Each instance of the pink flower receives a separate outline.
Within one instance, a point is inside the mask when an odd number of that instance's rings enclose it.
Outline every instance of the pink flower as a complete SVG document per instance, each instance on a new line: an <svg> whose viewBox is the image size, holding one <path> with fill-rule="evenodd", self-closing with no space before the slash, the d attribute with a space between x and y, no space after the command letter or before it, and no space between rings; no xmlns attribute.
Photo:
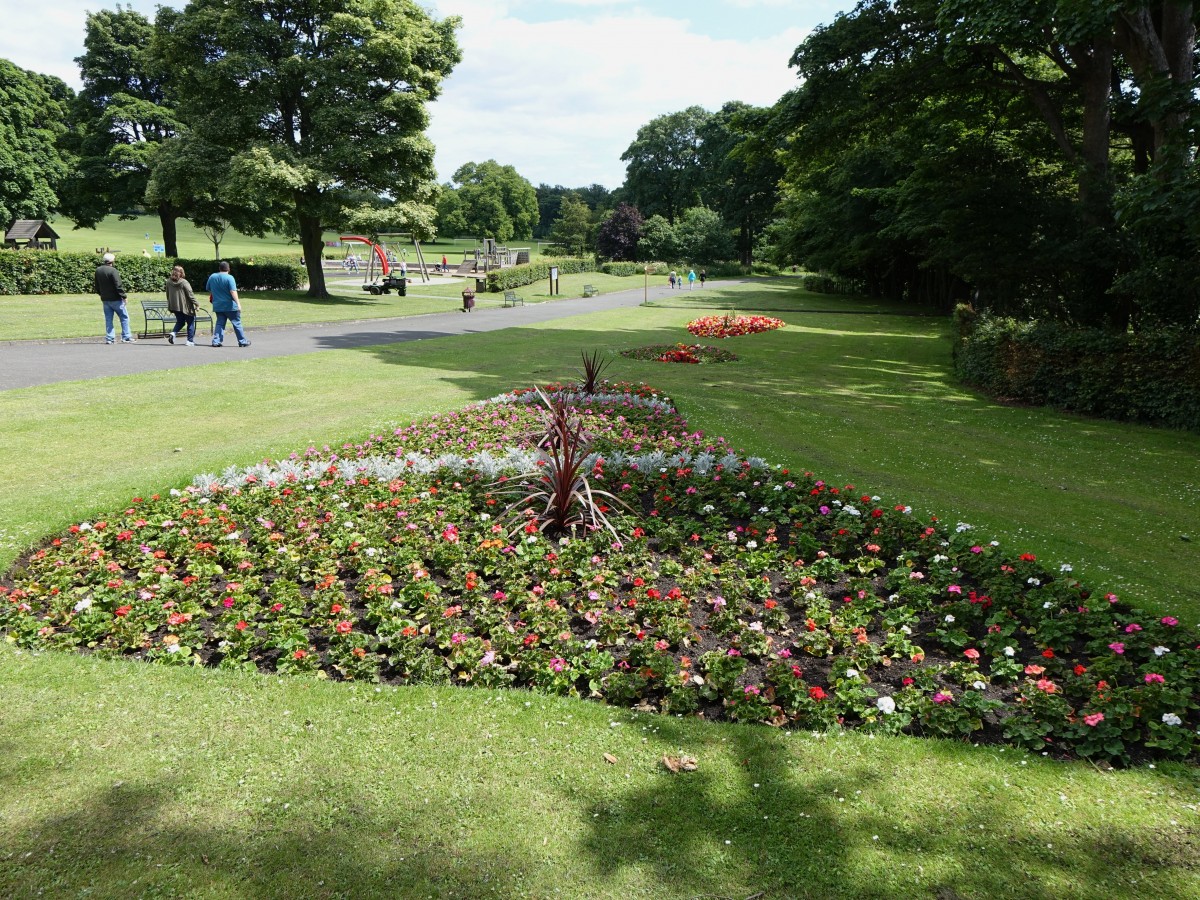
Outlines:
<svg viewBox="0 0 1200 900"><path fill-rule="evenodd" d="M1095 713L1090 715L1084 716L1084 723L1090 727L1094 727L1106 719L1103 713Z"/></svg>
<svg viewBox="0 0 1200 900"><path fill-rule="evenodd" d="M980 658L980 654L978 650L974 648L969 648L964 651L964 655L970 660L975 661Z"/></svg>
<svg viewBox="0 0 1200 900"><path fill-rule="evenodd" d="M1174 627L1178 625L1178 619L1174 617L1170 616L1166 616L1161 619L1161 623L1169 627Z"/></svg>
<svg viewBox="0 0 1200 900"><path fill-rule="evenodd" d="M1119 655L1124 653L1125 647L1123 643L1119 642L1115 642L1107 646L1112 650Z"/></svg>
<svg viewBox="0 0 1200 900"><path fill-rule="evenodd" d="M222 604L226 609L232 608L236 602L233 597L228 596L223 599Z"/></svg>
<svg viewBox="0 0 1200 900"><path fill-rule="evenodd" d="M1056 684L1048 679L1042 678L1036 683L1036 687L1040 690L1048 694L1052 694L1058 691L1058 688Z"/></svg>
<svg viewBox="0 0 1200 900"><path fill-rule="evenodd" d="M552 658L549 663L551 670L557 673L563 672L567 665L565 659L559 658Z"/></svg>
<svg viewBox="0 0 1200 900"><path fill-rule="evenodd" d="M933 696L932 701L937 704L941 705L942 704L952 703L954 699L952 693L943 692L939 691Z"/></svg>
<svg viewBox="0 0 1200 900"><path fill-rule="evenodd" d="M961 587L958 585L950 585L947 589L948 593L958 594L961 595L962 591Z"/></svg>
<svg viewBox="0 0 1200 900"><path fill-rule="evenodd" d="M1145 684L1161 684L1165 683L1165 678L1161 674L1153 673L1147 673L1144 677Z"/></svg>
<svg viewBox="0 0 1200 900"><path fill-rule="evenodd" d="M1126 633L1133 633L1141 631L1142 627L1136 623L1131 623L1124 628Z"/></svg>

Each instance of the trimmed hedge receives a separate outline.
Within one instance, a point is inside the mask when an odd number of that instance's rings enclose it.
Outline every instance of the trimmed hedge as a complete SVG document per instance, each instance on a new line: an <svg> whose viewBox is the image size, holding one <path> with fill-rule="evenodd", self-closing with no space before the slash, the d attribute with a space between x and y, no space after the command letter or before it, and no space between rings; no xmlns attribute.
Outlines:
<svg viewBox="0 0 1200 900"><path fill-rule="evenodd" d="M19 251L0 251L0 295L63 294L94 294L94 271L101 261L99 254L35 250ZM145 257L131 254L118 256L116 264L128 292L160 292L174 264L183 265L194 288L200 290L208 275L217 269L213 259L170 259L163 257ZM307 282L307 272L292 255L273 255L229 259L231 271L241 290L295 290Z"/></svg>
<svg viewBox="0 0 1200 900"><path fill-rule="evenodd" d="M495 293L533 284L541 280L549 278L551 266L558 265L560 275L597 271L594 260L575 258L547 258L538 261L489 272L487 276L487 290Z"/></svg>
<svg viewBox="0 0 1200 900"><path fill-rule="evenodd" d="M644 274L645 263L628 262L624 261L618 262L605 262L600 267L600 271L605 274L621 277L627 277Z"/></svg>
<svg viewBox="0 0 1200 900"><path fill-rule="evenodd" d="M1175 329L1133 334L1110 333L1099 329L1076 328L1052 322L1024 322L974 313L969 307L959 307L955 317L959 335L954 354L954 367L959 379L996 397L1052 407L1098 417L1200 431L1200 335Z"/></svg>

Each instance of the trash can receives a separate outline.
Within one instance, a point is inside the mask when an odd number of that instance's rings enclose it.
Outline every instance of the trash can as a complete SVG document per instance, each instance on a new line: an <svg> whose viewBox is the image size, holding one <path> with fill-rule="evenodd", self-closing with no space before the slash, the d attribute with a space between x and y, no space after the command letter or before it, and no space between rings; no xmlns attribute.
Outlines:
<svg viewBox="0 0 1200 900"><path fill-rule="evenodd" d="M403 297L407 295L407 278L400 278L398 281L397 290L398 296Z"/></svg>
<svg viewBox="0 0 1200 900"><path fill-rule="evenodd" d="M462 291L462 303L463 301L462 311L467 312L471 311L475 305L475 294L471 289L467 288Z"/></svg>

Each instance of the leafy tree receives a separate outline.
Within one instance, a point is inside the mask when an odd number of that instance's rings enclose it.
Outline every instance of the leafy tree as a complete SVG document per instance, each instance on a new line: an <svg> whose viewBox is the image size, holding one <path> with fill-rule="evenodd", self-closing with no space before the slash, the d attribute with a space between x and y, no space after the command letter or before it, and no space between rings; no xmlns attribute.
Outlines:
<svg viewBox="0 0 1200 900"><path fill-rule="evenodd" d="M705 265L731 259L734 255L734 247L728 227L719 213L704 207L694 207L684 211L674 228L674 237L678 256L689 263Z"/></svg>
<svg viewBox="0 0 1200 900"><path fill-rule="evenodd" d="M638 208L622 202L602 223L597 234L597 249L599 256L618 261L632 261L637 259L638 244L641 237L644 219Z"/></svg>
<svg viewBox="0 0 1200 900"><path fill-rule="evenodd" d="M701 132L711 115L698 105L682 111L658 117L639 129L635 139L620 158L628 164L624 189L628 199L647 215L662 215L673 224L683 210L696 205L701 201L703 180L700 158Z"/></svg>
<svg viewBox="0 0 1200 900"><path fill-rule="evenodd" d="M586 203L573 193L567 193L561 200L559 217L555 220L549 237L570 255L582 256L589 244L592 230L592 219L591 212Z"/></svg>
<svg viewBox="0 0 1200 900"><path fill-rule="evenodd" d="M535 190L539 211L539 218L533 232L534 237L548 237L552 224L559 215L559 209L563 196L569 193L577 195L595 213L609 208L612 204L613 193L603 186L598 184L573 189L558 185L550 185L541 182Z"/></svg>
<svg viewBox="0 0 1200 900"><path fill-rule="evenodd" d="M118 4L116 9L87 14L83 55L77 58L83 86L72 108L72 132L66 144L79 155L77 167L64 188L63 209L79 227L92 228L114 211L129 220L147 203L146 189L161 147L184 129L167 98L166 80L152 55L154 26L144 15ZM160 221L166 255L177 256L176 219L185 213L189 198L176 196L172 202L163 198L150 202Z"/></svg>
<svg viewBox="0 0 1200 900"><path fill-rule="evenodd" d="M678 251L674 227L662 215L654 215L644 220L638 245L638 255L641 260L670 262L676 260Z"/></svg>
<svg viewBox="0 0 1200 900"><path fill-rule="evenodd" d="M525 239L531 238L539 216L537 193L531 184L510 165L501 165L492 159L481 163L467 162L454 173L451 184L446 186L438 202L438 221L440 231L445 234L463 234L492 238L504 244L515 237Z"/></svg>
<svg viewBox="0 0 1200 900"><path fill-rule="evenodd" d="M442 82L461 57L454 35L458 18L435 19L412 0L193 0L180 12L161 6L158 16L160 62L171 75L180 110L196 136L225 151L239 176L261 204L286 203L291 219L289 229L298 232L308 268L310 297L328 297L321 265L324 225L335 222L352 193L365 190L428 206L433 198L433 147L423 133L429 120L425 105L438 97Z"/></svg>
<svg viewBox="0 0 1200 900"><path fill-rule="evenodd" d="M6 228L14 220L20 218L45 219L59 204L59 188L69 172L70 158L60 150L57 143L66 130L63 124L72 92L62 80L18 68L9 61L0 59L0 227Z"/></svg>

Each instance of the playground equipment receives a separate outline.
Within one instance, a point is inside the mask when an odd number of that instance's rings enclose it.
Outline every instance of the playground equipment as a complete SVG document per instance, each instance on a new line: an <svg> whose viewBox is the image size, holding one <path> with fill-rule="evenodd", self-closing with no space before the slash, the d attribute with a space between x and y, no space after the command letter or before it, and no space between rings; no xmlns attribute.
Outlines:
<svg viewBox="0 0 1200 900"><path fill-rule="evenodd" d="M463 260L453 274L458 275L484 277L490 271L527 263L530 261L530 248L510 248L499 245L493 238L483 238L475 249L463 252Z"/></svg>
<svg viewBox="0 0 1200 900"><path fill-rule="evenodd" d="M366 237L353 235L341 235L340 240L344 243L362 243L369 247L363 290L375 295L386 294L395 289L400 296L407 296L407 261L399 262L401 275L395 274L396 264L396 253L387 246L386 238L407 238L411 241L415 249L419 265L417 270L423 283L431 280L426 268L419 242L411 233L387 233L378 235L374 241Z"/></svg>

